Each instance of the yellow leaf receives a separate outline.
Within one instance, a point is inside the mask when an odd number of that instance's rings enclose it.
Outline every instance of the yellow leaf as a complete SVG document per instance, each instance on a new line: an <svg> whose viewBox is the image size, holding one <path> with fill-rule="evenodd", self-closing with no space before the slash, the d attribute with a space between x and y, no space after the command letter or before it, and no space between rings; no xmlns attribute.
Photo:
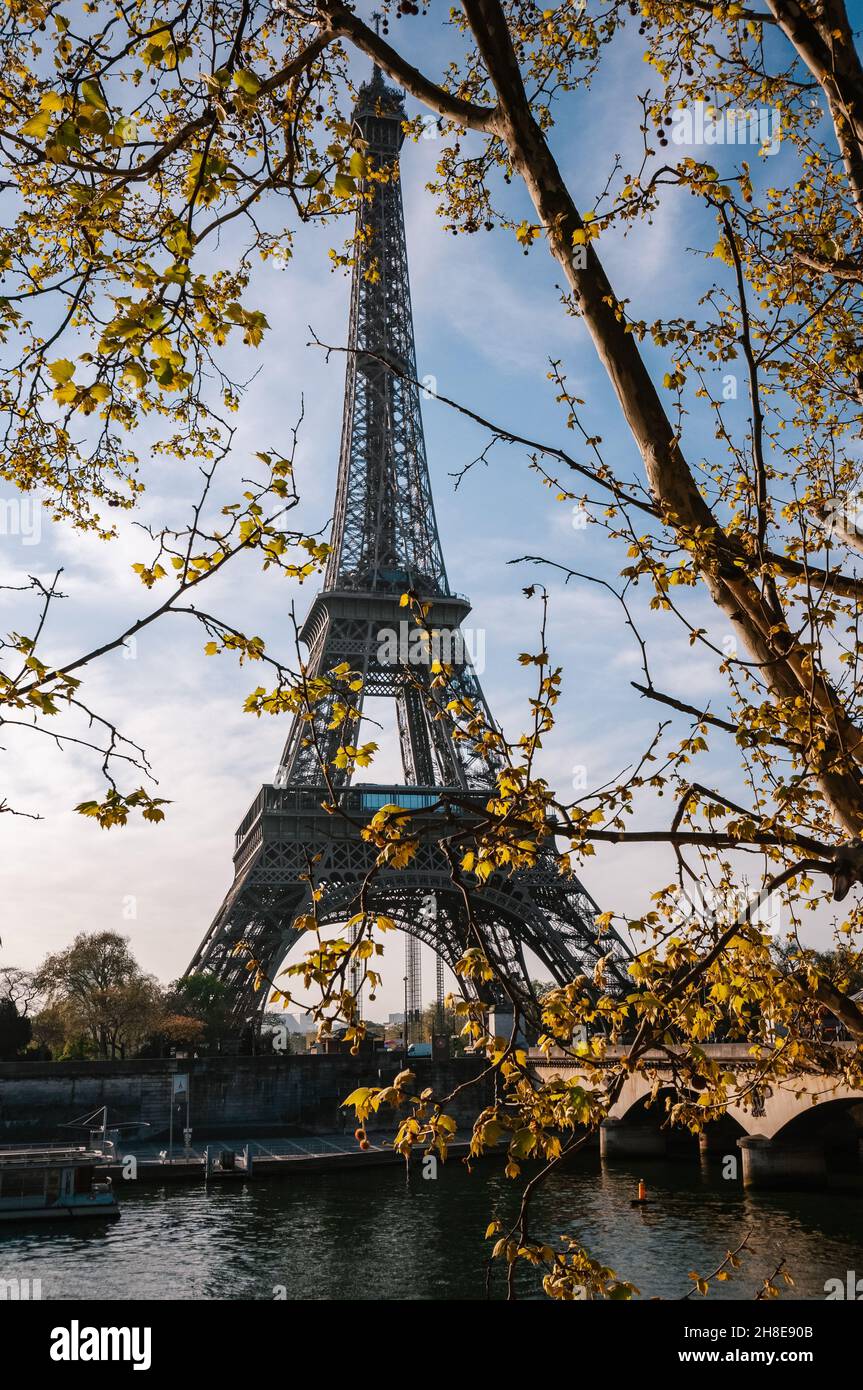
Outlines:
<svg viewBox="0 0 863 1390"><path fill-rule="evenodd" d="M242 70L234 73L234 81L236 86L242 91L248 95L252 96L256 95L259 90L261 85L259 79L251 72Z"/></svg>
<svg viewBox="0 0 863 1390"><path fill-rule="evenodd" d="M67 359L59 359L48 365L48 371L53 378L58 384L62 384L71 380L74 374L74 364Z"/></svg>
<svg viewBox="0 0 863 1390"><path fill-rule="evenodd" d="M29 119L21 128L21 133L38 139L42 139L47 135L51 125L51 111L41 111L36 115Z"/></svg>
<svg viewBox="0 0 863 1390"><path fill-rule="evenodd" d="M144 367L140 363L134 362L128 362L123 369L123 378L139 388L143 388L147 380L147 373Z"/></svg>
<svg viewBox="0 0 863 1390"><path fill-rule="evenodd" d="M357 1109L365 1104L372 1093L372 1089L367 1087L355 1089L346 1099L342 1104L343 1107L352 1106Z"/></svg>
<svg viewBox="0 0 863 1390"><path fill-rule="evenodd" d="M85 79L81 85L81 94L85 102L102 110L107 110L107 104L103 95L97 82L91 79Z"/></svg>

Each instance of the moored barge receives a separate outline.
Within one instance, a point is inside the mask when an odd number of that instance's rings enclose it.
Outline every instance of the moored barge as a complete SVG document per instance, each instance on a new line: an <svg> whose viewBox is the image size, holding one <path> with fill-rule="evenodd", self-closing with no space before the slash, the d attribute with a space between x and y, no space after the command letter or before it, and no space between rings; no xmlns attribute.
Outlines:
<svg viewBox="0 0 863 1390"><path fill-rule="evenodd" d="M112 1159L111 1154L87 1146L43 1145L24 1148L0 1149L0 1223L40 1219L56 1220L86 1218L114 1219L121 1214L107 1169Z"/></svg>

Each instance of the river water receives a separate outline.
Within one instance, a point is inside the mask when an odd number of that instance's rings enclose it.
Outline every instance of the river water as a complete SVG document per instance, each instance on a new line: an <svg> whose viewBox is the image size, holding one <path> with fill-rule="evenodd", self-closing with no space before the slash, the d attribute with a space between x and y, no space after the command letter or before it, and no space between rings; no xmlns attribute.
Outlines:
<svg viewBox="0 0 863 1390"><path fill-rule="evenodd" d="M470 1174L459 1160L451 1160L433 1180L424 1180L418 1164L409 1175L397 1167L200 1186L150 1187L120 1184L121 1219L110 1224L9 1226L0 1229L0 1278L40 1278L42 1299L383 1299L470 1300L484 1297L485 1263L490 1247L483 1234L491 1216L511 1217L517 1206L517 1190L495 1162L476 1164ZM690 1286L689 1271L708 1272L748 1234L752 1250L732 1283L715 1285L709 1298L749 1298L783 1258L795 1282L785 1297L825 1298L824 1281L863 1271L863 1192L850 1190L754 1194L723 1178L717 1164L705 1169L690 1161L643 1163L636 1169L603 1166L594 1157L549 1180L535 1200L534 1230L553 1243L561 1234L578 1235L601 1260L640 1287L641 1295L679 1298ZM639 1176L647 1180L651 1206L633 1209L630 1205ZM523 1297L543 1296L531 1276L520 1283Z"/></svg>

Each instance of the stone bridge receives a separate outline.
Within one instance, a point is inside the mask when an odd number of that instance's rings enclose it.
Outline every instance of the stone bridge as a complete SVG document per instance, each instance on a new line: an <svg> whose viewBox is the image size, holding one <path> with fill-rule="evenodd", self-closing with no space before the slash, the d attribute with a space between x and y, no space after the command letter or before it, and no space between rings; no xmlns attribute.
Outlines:
<svg viewBox="0 0 863 1390"><path fill-rule="evenodd" d="M723 1119L709 1124L697 1140L702 1157L740 1155L745 1186L806 1186L825 1181L829 1170L863 1174L863 1090L849 1088L839 1076L803 1072L778 1082L773 1080L750 1091L746 1105L730 1105ZM653 1075L636 1072L626 1080L620 1095L600 1131L600 1154L607 1160L659 1157L684 1148L683 1132L665 1127L664 1097L669 1093L673 1066L666 1053L651 1050L642 1059ZM711 1044L703 1049L710 1058L721 1061L744 1085L757 1066L746 1044ZM583 1062L554 1053L548 1058L533 1050L530 1056L538 1077L573 1079L585 1074ZM654 1076L669 1075L669 1086L651 1103ZM627 1054L625 1046L609 1047L604 1065L611 1066Z"/></svg>

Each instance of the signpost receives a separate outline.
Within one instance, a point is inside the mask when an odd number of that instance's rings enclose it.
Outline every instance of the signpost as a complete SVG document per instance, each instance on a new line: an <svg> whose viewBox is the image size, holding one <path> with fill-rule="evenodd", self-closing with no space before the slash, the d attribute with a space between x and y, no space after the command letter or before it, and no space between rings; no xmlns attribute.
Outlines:
<svg viewBox="0 0 863 1390"><path fill-rule="evenodd" d="M175 1106L185 1103L186 1121L184 1132L184 1137L187 1148L191 1138L191 1131L189 1127L190 1115L190 1077L188 1073L175 1073L172 1077L170 1114L169 1121L169 1163L173 1163L173 1148L174 1114Z"/></svg>

